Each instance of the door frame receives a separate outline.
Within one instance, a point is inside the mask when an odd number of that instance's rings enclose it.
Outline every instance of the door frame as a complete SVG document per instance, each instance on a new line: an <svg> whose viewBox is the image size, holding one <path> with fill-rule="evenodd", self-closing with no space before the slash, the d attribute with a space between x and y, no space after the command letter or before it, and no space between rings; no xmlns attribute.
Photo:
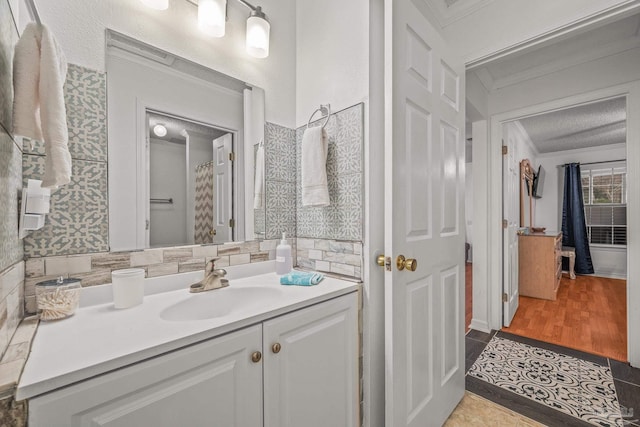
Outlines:
<svg viewBox="0 0 640 427"><path fill-rule="evenodd" d="M579 104L592 102L602 99L621 96L626 97L627 119L627 160L628 192L631 196L627 202L628 218L640 218L640 80L630 83L624 84L554 100L491 116L489 128L489 157L488 161L489 181L488 195L489 209L486 226L489 233L488 280L489 306L488 319L490 329L501 329L502 323L503 262L502 255L502 170L502 125L506 122L533 115L566 108ZM631 325L640 325L640 287L629 284L640 279L640 266L629 261L633 259L640 259L640 227L636 227L628 227L627 260L627 314L628 360L633 366L640 367L640 330L632 330Z"/></svg>

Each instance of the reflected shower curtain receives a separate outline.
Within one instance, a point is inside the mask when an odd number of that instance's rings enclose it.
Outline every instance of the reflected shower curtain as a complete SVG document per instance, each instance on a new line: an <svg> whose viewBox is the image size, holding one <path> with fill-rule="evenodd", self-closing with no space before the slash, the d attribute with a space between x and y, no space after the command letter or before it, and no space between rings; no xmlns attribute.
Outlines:
<svg viewBox="0 0 640 427"><path fill-rule="evenodd" d="M579 163L565 164L563 209L562 222L562 245L575 248L576 259L575 260L575 272L579 274L590 274L594 273L587 233L582 192L581 176ZM563 270L568 270L568 259L563 257Z"/></svg>
<svg viewBox="0 0 640 427"><path fill-rule="evenodd" d="M212 161L196 166L195 189L195 210L194 244L201 244L212 243L214 238L210 231L214 229L213 206L214 195L213 180L214 174Z"/></svg>

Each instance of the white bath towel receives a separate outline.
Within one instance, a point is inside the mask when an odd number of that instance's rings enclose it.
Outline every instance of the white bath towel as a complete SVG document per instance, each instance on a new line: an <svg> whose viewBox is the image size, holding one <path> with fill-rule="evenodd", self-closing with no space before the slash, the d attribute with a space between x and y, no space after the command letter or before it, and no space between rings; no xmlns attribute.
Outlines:
<svg viewBox="0 0 640 427"><path fill-rule="evenodd" d="M259 209L263 208L264 204L264 180L265 178L264 173L265 169L264 158L264 147L263 143L260 143L256 152L255 164L254 197L254 201L253 205L254 209Z"/></svg>
<svg viewBox="0 0 640 427"><path fill-rule="evenodd" d="M329 206L330 202L326 169L326 163L328 148L328 143L325 130L320 126L308 128L303 133L301 163L302 195L302 205L320 207L325 206Z"/></svg>
<svg viewBox="0 0 640 427"><path fill-rule="evenodd" d="M45 171L42 181L42 188L52 188L69 183L71 175L71 156L68 149L68 133L63 88L66 79L67 65L65 57L53 35L46 26L30 23L26 27L15 48L14 65L14 85L13 130L14 134L45 142Z"/></svg>

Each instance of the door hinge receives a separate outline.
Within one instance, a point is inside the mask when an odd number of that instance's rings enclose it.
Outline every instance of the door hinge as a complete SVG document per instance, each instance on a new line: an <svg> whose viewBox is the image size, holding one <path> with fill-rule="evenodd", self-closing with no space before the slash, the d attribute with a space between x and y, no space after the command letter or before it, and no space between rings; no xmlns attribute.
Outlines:
<svg viewBox="0 0 640 427"><path fill-rule="evenodd" d="M504 145L502 147L502 155L504 155L508 154L508 146Z"/></svg>
<svg viewBox="0 0 640 427"><path fill-rule="evenodd" d="M147 219L145 222L145 230L149 230L150 228L150 221Z"/></svg>
<svg viewBox="0 0 640 427"><path fill-rule="evenodd" d="M233 162L234 160L235 162L235 152L230 152L229 155L229 160Z"/></svg>
<svg viewBox="0 0 640 427"><path fill-rule="evenodd" d="M229 222L229 226L230 228L234 228L235 226L235 221L234 219L230 219Z"/></svg>
<svg viewBox="0 0 640 427"><path fill-rule="evenodd" d="M507 219L503 219L502 221L502 225L503 229L509 228L508 227L508 221Z"/></svg>
<svg viewBox="0 0 640 427"><path fill-rule="evenodd" d="M502 297L502 301L505 303L508 302L508 295L507 293L503 293Z"/></svg>

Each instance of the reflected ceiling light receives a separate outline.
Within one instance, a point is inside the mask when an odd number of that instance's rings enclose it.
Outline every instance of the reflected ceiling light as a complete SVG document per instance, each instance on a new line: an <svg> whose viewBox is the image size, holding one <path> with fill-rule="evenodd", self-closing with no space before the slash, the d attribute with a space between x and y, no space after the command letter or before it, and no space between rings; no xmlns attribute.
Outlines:
<svg viewBox="0 0 640 427"><path fill-rule="evenodd" d="M158 10L166 10L168 7L169 0L141 0L142 3L151 8Z"/></svg>
<svg viewBox="0 0 640 427"><path fill-rule="evenodd" d="M198 0L198 24L199 28L208 34L215 37L222 37L225 35L226 13L226 0Z"/></svg>
<svg viewBox="0 0 640 427"><path fill-rule="evenodd" d="M158 124L153 127L153 132L156 136L161 137L163 137L167 135L167 128L162 124Z"/></svg>
<svg viewBox="0 0 640 427"><path fill-rule="evenodd" d="M258 58L266 58L269 54L269 47L270 25L260 6L257 6L251 10L246 26L246 51L252 56Z"/></svg>

